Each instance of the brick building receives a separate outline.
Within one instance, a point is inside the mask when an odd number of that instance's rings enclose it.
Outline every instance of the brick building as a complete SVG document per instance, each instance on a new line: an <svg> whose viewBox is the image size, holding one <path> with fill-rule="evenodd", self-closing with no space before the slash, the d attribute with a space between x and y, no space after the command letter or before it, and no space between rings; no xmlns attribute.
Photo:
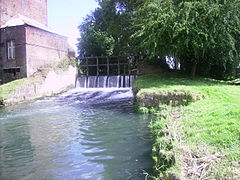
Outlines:
<svg viewBox="0 0 240 180"><path fill-rule="evenodd" d="M31 76L39 68L48 67L53 65L68 57L68 48L67 37L58 34L48 28L47 4L47 0L0 0L0 80L4 83L16 79Z"/></svg>

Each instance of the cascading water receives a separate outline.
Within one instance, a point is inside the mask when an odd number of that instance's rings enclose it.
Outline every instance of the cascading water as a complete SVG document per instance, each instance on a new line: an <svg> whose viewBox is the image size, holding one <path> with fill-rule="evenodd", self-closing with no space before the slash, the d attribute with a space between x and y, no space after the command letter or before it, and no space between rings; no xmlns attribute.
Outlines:
<svg viewBox="0 0 240 180"><path fill-rule="evenodd" d="M76 87L85 88L122 88L131 87L136 77L136 75L117 75L115 76L80 76L77 78Z"/></svg>

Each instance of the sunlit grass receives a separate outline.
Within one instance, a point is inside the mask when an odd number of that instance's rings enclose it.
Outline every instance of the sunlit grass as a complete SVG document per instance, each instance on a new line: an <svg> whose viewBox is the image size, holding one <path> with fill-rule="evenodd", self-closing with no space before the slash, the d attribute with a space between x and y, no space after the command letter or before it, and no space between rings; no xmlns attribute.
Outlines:
<svg viewBox="0 0 240 180"><path fill-rule="evenodd" d="M11 93L14 93L16 89L24 86L33 82L34 80L34 78L22 78L24 79L19 79L2 85L0 85L0 100L6 99L7 98L13 94Z"/></svg>
<svg viewBox="0 0 240 180"><path fill-rule="evenodd" d="M177 128L175 133L180 137L173 138L171 142L174 146L172 150L176 151L181 146L188 147L186 148L194 153L192 154L220 154L220 163L216 163L214 168L209 168L208 175L215 178L229 177L234 178L239 177L240 165L240 114L240 86L234 85L230 85L226 82L200 78L192 80L185 77L171 76L160 74L154 74L150 75L145 75L138 78L134 85L134 89L140 93L147 93L151 91L159 92L174 89L184 89L199 93L205 97L186 106L176 107L168 107L168 109L181 109L182 111L181 117L177 121ZM159 118L154 122L152 126L154 133L166 131L166 125L171 130L171 124L177 120L169 116L167 121L163 121L163 118ZM167 138L163 141L159 141L159 137L155 136L154 148L162 145ZM172 167L181 167L180 159L182 155L176 156L176 163ZM162 136L173 136L171 132L170 132ZM181 139L181 142L180 142L176 139ZM176 154L180 154L182 153L174 152Z"/></svg>

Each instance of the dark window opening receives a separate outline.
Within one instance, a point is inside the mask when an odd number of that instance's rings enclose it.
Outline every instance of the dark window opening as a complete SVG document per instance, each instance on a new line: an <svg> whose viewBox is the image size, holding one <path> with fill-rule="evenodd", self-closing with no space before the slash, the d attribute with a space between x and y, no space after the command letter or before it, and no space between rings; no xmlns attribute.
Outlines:
<svg viewBox="0 0 240 180"><path fill-rule="evenodd" d="M3 69L3 72L6 73L11 74L15 77L17 73L21 72L20 71L20 68L11 68L7 69Z"/></svg>
<svg viewBox="0 0 240 180"><path fill-rule="evenodd" d="M15 41L13 40L9 40L11 41L7 41L7 59L15 59Z"/></svg>

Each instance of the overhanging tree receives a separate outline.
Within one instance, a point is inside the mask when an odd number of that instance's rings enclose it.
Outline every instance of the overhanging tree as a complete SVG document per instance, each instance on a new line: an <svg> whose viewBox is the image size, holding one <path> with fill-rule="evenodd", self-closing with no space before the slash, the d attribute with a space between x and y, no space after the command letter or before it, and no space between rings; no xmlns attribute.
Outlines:
<svg viewBox="0 0 240 180"><path fill-rule="evenodd" d="M216 0L195 0L191 1L179 0L147 0L145 4L138 9L135 23L138 30L133 36L136 40L140 39L143 41L140 45L143 50L147 50L151 56L172 56L186 62L191 65L192 76L195 76L198 64L202 64L206 63L212 65L220 65L224 67L228 64L239 64L239 59L238 55L239 49L239 35L240 30L239 21L239 9L240 5L239 0L220 1Z"/></svg>

